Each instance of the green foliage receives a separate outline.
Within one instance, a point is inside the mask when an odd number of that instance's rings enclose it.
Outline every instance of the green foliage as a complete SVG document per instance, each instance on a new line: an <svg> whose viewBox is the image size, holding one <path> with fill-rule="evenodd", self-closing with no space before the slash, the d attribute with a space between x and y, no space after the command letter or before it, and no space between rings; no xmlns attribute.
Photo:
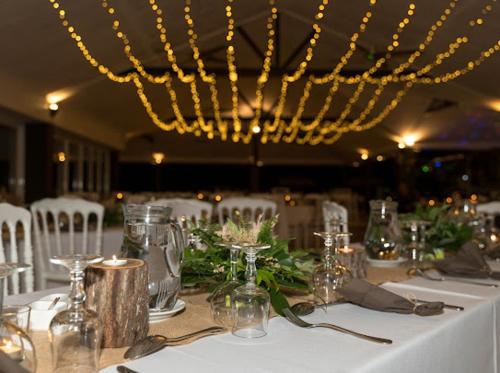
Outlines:
<svg viewBox="0 0 500 373"><path fill-rule="evenodd" d="M472 239L473 233L472 228L464 224L460 224L449 215L449 206L446 205L434 207L418 205L414 213L402 215L402 220L410 220L415 219L428 221L430 224L426 231L426 242L431 251L438 248L455 251L459 250L463 244Z"/></svg>
<svg viewBox="0 0 500 373"><path fill-rule="evenodd" d="M309 292L309 281L313 268L313 261L305 251L299 251L289 252L288 241L277 238L272 232L277 218L262 222L257 238L259 243L270 244L270 248L259 252L257 259L257 273L256 280L258 285L266 289L270 294L273 306L279 314L281 309L277 309L277 305L283 305L283 300L287 301L280 290L289 289ZM222 241L216 226L211 226L206 229L194 228L192 231L206 248L206 250L200 250L186 249L183 263L182 282L184 287L196 287L207 286L210 290L215 284L223 282L229 276L230 268L230 255L228 249L220 247L216 243ZM237 265L238 279L244 280L246 263L244 253L240 253ZM229 229L242 229L230 221L235 227Z"/></svg>

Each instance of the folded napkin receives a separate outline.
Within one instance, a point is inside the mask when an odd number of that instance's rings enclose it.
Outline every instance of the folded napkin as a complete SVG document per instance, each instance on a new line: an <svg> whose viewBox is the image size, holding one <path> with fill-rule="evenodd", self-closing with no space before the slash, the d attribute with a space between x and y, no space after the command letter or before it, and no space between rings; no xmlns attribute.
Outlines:
<svg viewBox="0 0 500 373"><path fill-rule="evenodd" d="M28 373L28 371L23 368L19 365L14 360L10 359L8 355L1 351L0 352L0 373Z"/></svg>
<svg viewBox="0 0 500 373"><path fill-rule="evenodd" d="M404 314L416 314L420 316L431 316L443 313L444 302L432 302L420 304L416 304L407 299L380 287L369 283L360 279L354 279L337 291L348 301L362 307L385 312L392 312Z"/></svg>
<svg viewBox="0 0 500 373"><path fill-rule="evenodd" d="M492 278L500 281L500 272L493 272L481 253L477 244L473 242L468 242L464 244L455 257L451 257L446 259L435 262L435 266L438 270L447 275L452 276L475 278Z"/></svg>

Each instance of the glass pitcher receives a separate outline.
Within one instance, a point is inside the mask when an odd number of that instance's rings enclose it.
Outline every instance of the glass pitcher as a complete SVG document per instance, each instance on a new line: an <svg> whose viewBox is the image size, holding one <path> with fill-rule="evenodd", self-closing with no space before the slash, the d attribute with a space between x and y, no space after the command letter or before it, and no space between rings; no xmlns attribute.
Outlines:
<svg viewBox="0 0 500 373"><path fill-rule="evenodd" d="M398 221L397 208L397 202L384 200L372 200L370 203L370 213L368 225L364 238L364 243L368 254L372 259L385 260L395 260L399 258L399 253L401 237L401 233Z"/></svg>
<svg viewBox="0 0 500 373"><path fill-rule="evenodd" d="M169 310L174 307L181 285L181 267L185 245L182 230L176 221L170 218L171 208L167 207L135 204L129 204L124 207L124 240L121 255L123 257L143 259L147 262L149 273L149 279L150 309L157 310Z"/></svg>

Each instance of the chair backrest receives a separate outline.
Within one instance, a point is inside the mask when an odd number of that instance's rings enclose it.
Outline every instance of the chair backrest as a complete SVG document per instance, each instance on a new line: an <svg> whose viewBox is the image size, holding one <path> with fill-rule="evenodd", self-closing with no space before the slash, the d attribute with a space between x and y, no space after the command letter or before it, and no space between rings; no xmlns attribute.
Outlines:
<svg viewBox="0 0 500 373"><path fill-rule="evenodd" d="M486 214L495 215L500 215L500 201L493 201L488 203L478 204L476 208L477 212L486 213Z"/></svg>
<svg viewBox="0 0 500 373"><path fill-rule="evenodd" d="M7 203L0 203L0 263L5 262L17 262L31 265L32 267L22 273L15 273L8 278L7 285L7 294L17 294L21 292L32 292L34 283L33 276L33 254L31 240L31 215L29 211L23 208L14 206ZM4 244L4 240L3 229L5 225L7 228L9 241ZM22 228L22 238L18 234L17 228L19 223Z"/></svg>
<svg viewBox="0 0 500 373"><path fill-rule="evenodd" d="M344 232L348 232L348 212L346 208L339 204L335 202L331 201L324 201L322 205L323 213L324 225L325 231L329 231L331 228L331 219L339 219L342 224L342 229Z"/></svg>
<svg viewBox="0 0 500 373"><path fill-rule="evenodd" d="M276 202L264 199L241 197L235 197L229 198L223 200L218 204L217 209L219 224L224 224L226 218L234 219L236 212L237 211L240 216L247 220L256 220L260 214L267 218L273 217L276 214L277 206Z"/></svg>
<svg viewBox="0 0 500 373"><path fill-rule="evenodd" d="M213 207L211 203L193 199L171 198L173 199L160 199L148 202L147 204L157 206L168 207L172 208L171 217L178 220L181 224L185 219L193 221L196 224L203 219L210 223L213 211Z"/></svg>
<svg viewBox="0 0 500 373"><path fill-rule="evenodd" d="M55 255L60 255L78 253L101 254L102 246L102 228L104 212L104 207L100 204L76 198L61 198L47 198L34 202L31 206L35 237L37 264L40 268L41 275L54 272L62 272L61 266L55 266L50 263L49 258ZM93 243L89 244L89 218L95 215L95 239ZM67 224L68 231L61 232L61 228ZM76 239L77 236L81 236L81 240ZM78 230L75 235L75 226ZM82 245L77 245L80 241Z"/></svg>

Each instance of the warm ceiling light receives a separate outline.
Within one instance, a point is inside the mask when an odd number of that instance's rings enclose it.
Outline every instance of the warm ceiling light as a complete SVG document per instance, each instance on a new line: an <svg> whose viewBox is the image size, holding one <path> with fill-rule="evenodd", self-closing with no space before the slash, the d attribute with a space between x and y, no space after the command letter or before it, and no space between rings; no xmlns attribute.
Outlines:
<svg viewBox="0 0 500 373"><path fill-rule="evenodd" d="M119 200L122 200L124 196L123 193L119 192L116 194L116 198Z"/></svg>
<svg viewBox="0 0 500 373"><path fill-rule="evenodd" d="M217 194L214 198L214 199L216 202L220 202L222 200L222 196L219 194Z"/></svg>
<svg viewBox="0 0 500 373"><path fill-rule="evenodd" d="M292 198L290 194L286 194L284 197L284 200L287 202L291 201Z"/></svg>
<svg viewBox="0 0 500 373"><path fill-rule="evenodd" d="M493 110L500 112L500 100L492 100L488 102L487 105Z"/></svg>
<svg viewBox="0 0 500 373"><path fill-rule="evenodd" d="M406 146L411 147L415 145L416 141L417 140L415 135L409 134L404 136L403 135L402 141L403 139L403 142Z"/></svg>
<svg viewBox="0 0 500 373"><path fill-rule="evenodd" d="M399 144L398 142L398 147L399 149L403 149L407 147L406 146L405 143L401 142Z"/></svg>
<svg viewBox="0 0 500 373"><path fill-rule="evenodd" d="M377 155L376 160L379 162L383 161L384 159L383 155Z"/></svg>
<svg viewBox="0 0 500 373"><path fill-rule="evenodd" d="M361 159L363 160L367 160L369 158L369 154L365 152L361 154Z"/></svg>
<svg viewBox="0 0 500 373"><path fill-rule="evenodd" d="M453 198L451 197L447 197L445 201L447 204L451 204L453 202Z"/></svg>
<svg viewBox="0 0 500 373"><path fill-rule="evenodd" d="M57 158L60 163L61 161L61 163L66 161L66 156L64 152L58 152L57 154Z"/></svg>
<svg viewBox="0 0 500 373"><path fill-rule="evenodd" d="M156 153L152 153L153 162L158 165L162 163L163 162L165 158L165 154L160 152L154 152Z"/></svg>
<svg viewBox="0 0 500 373"><path fill-rule="evenodd" d="M428 205L432 207L433 206L435 205L435 201L432 199L431 198L428 202Z"/></svg>
<svg viewBox="0 0 500 373"><path fill-rule="evenodd" d="M200 192L200 193L197 194L197 199L199 200L203 200L205 198L204 194Z"/></svg>
<svg viewBox="0 0 500 373"><path fill-rule="evenodd" d="M53 103L49 104L49 110L53 111L57 111L59 109L59 105L56 103Z"/></svg>
<svg viewBox="0 0 500 373"><path fill-rule="evenodd" d="M252 127L252 132L255 134L257 134L261 132L261 130L260 126L256 125Z"/></svg>

